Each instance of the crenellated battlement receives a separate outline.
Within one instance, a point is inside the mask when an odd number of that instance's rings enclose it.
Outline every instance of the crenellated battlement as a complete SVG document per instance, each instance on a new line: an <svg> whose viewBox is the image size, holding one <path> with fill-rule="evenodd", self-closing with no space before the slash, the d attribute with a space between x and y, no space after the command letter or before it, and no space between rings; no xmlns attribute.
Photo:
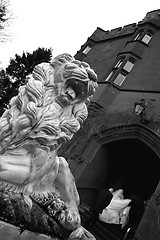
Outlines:
<svg viewBox="0 0 160 240"><path fill-rule="evenodd" d="M108 31L101 29L103 28L97 27L97 28L94 33L90 36L90 40L91 39L96 42L103 41L109 39L126 35L131 34L141 25L145 24L146 23L150 23L156 26L156 27L160 27L160 9L159 9L147 13L145 17L140 22L136 23L129 24L122 27L114 28L116 29L106 30Z"/></svg>
<svg viewBox="0 0 160 240"><path fill-rule="evenodd" d="M98 27L97 28L94 33L90 36L91 39L96 42L103 41L108 39L117 37L122 36L128 34L126 35L133 33L138 26L138 24L134 23L133 24L125 25L124 27L120 27L110 30L108 30L106 31Z"/></svg>

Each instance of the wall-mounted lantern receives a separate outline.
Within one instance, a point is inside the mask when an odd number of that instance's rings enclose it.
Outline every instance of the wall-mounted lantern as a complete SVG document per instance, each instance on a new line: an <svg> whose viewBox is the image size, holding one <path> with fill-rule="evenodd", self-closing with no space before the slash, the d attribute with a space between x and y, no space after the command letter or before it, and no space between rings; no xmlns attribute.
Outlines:
<svg viewBox="0 0 160 240"><path fill-rule="evenodd" d="M134 106L135 106L134 112L136 116L137 115L141 117L141 118L140 122L142 123L146 123L150 121L146 118L146 112L145 110L147 105L147 101L145 99L141 99L140 101L135 102Z"/></svg>
<svg viewBox="0 0 160 240"><path fill-rule="evenodd" d="M142 99L139 101L135 102L135 106L134 104L135 108L135 115L141 115L142 113L143 111L144 113L147 104L145 100L146 99Z"/></svg>

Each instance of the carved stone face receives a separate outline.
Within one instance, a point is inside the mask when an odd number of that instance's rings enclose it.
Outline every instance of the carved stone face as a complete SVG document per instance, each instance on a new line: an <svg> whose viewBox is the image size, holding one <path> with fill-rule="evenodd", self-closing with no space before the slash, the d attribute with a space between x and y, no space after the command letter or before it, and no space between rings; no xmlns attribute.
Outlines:
<svg viewBox="0 0 160 240"><path fill-rule="evenodd" d="M78 131L82 122L86 119L88 113L85 101L92 96L97 86L97 76L87 63L76 60L68 54L62 54L54 59L52 63L42 63L35 66L32 75L29 77L26 85L20 88L18 96L11 100L8 109L0 120L1 132L1 146L3 147L0 154L7 152L9 156L7 171L0 171L0 180L15 184L24 186L26 192L30 192L39 187L39 184L45 173L47 177L51 169L53 172L52 160L55 162L55 175L57 174L56 155L50 153L56 153L57 149L64 141L68 141L73 137L74 133ZM4 169L6 169L6 154L0 160L4 165ZM10 156L9 151L16 152ZM11 166L14 161L15 168ZM34 167L30 167L33 163Z"/></svg>
<svg viewBox="0 0 160 240"><path fill-rule="evenodd" d="M62 66L56 71L55 72L55 80L57 84L57 95L56 100L61 106L72 105L76 103L82 102L88 100L86 99L93 95L97 86L96 80L96 76L93 71L89 68L86 68L82 66L78 66L77 64L73 63L66 63L66 64Z"/></svg>

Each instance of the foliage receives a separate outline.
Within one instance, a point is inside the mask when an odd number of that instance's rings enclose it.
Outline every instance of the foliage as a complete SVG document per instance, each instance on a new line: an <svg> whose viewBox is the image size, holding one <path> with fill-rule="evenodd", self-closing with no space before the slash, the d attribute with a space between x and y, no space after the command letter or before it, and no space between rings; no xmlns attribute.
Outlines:
<svg viewBox="0 0 160 240"><path fill-rule="evenodd" d="M32 52L34 53L23 52L22 56L21 56L17 54L16 53L15 58L11 58L9 66L6 69L6 73L12 77L13 77L14 81L21 81L21 84L24 83L26 76L31 73L36 65L42 62L48 62L51 60L52 54L52 49L39 48L36 50Z"/></svg>
<svg viewBox="0 0 160 240"><path fill-rule="evenodd" d="M18 90L20 86L26 83L26 76L30 74L35 66L36 65L42 62L48 62L51 60L52 54L52 49L39 48L36 50L32 52L34 53L23 52L22 56L16 54L15 57L10 60L10 63L6 70L1 70L0 73L0 82L1 86L0 95L0 106L1 106L0 110L0 114L1 116L5 108L8 104L10 99L14 96L18 94Z"/></svg>
<svg viewBox="0 0 160 240"><path fill-rule="evenodd" d="M10 95L10 92L12 92L12 84L10 80L10 78L3 69L0 72L0 87L1 85L0 92L0 107L1 105L0 111L0 115L2 114L4 110L7 106L8 101L5 99L9 98L6 96Z"/></svg>

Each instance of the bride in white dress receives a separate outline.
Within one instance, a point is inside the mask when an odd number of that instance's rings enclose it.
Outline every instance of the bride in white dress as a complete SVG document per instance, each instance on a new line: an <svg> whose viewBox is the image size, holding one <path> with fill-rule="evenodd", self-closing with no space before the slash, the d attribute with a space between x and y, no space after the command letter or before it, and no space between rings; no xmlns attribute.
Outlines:
<svg viewBox="0 0 160 240"><path fill-rule="evenodd" d="M102 214L99 214L99 220L106 223L115 224L122 224L122 228L123 228L124 224L125 226L128 220L128 215L130 208L131 207L127 205L132 201L129 199L124 199L123 191L124 190L120 189L113 192L112 191L113 197L109 205L103 210Z"/></svg>

